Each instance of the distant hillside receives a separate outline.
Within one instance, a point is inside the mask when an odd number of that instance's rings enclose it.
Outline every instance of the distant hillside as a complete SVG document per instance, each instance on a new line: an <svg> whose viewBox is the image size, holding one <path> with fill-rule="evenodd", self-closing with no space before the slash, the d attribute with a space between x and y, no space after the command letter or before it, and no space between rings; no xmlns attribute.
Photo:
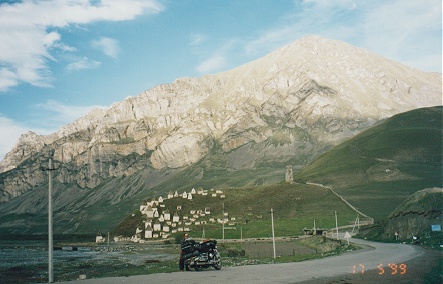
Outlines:
<svg viewBox="0 0 443 284"><path fill-rule="evenodd" d="M205 227L205 237L221 239L222 235L222 225L216 219L222 219L224 212L227 220L225 234L226 238L237 238L268 237L272 236L270 211L272 207L274 212L275 232L276 236L296 236L303 235L303 228L313 228L315 218L316 228L335 228L335 218L334 211L337 211L339 225L353 225L358 214L328 189L312 185L296 184L290 184L283 182L276 185L235 188L213 189L200 189L208 195L192 194L192 201L182 197L183 191L178 192L180 196L165 200L156 207L160 216L167 210L171 215L178 214L184 223L170 229L175 229L187 227L191 229L191 235L200 238ZM144 200L140 200L140 204L134 208L133 214L131 214L113 230L112 235L134 236L137 228L144 229L144 221L152 219L153 224L159 223L163 226L167 222L161 222L156 218L149 218L145 215L140 214L140 205L152 200L155 196L149 196ZM198 210L205 212L205 208L209 208L210 214L199 216ZM190 193L191 189L187 189L186 193ZM186 222L193 223L185 226ZM196 219L191 222L191 217ZM160 199L157 195L156 200Z"/></svg>
<svg viewBox="0 0 443 284"><path fill-rule="evenodd" d="M305 182L314 182L332 186L335 190L363 212L368 214L377 219L381 219L387 217L393 209L413 193L424 188L435 187L440 187L442 183L442 121L443 107L424 108L411 111L394 116L326 152L315 160L296 175L295 180Z"/></svg>
<svg viewBox="0 0 443 284"><path fill-rule="evenodd" d="M429 188L417 192L413 194L391 213L387 219L361 232L359 237L367 237L372 239L387 240L394 240L396 232L398 240L402 240L411 241L412 236L417 236L422 240L419 242L431 244L437 240L441 244L442 239L442 232L432 231L432 225L439 225L443 228L443 221L442 217L443 211L443 189L439 188Z"/></svg>

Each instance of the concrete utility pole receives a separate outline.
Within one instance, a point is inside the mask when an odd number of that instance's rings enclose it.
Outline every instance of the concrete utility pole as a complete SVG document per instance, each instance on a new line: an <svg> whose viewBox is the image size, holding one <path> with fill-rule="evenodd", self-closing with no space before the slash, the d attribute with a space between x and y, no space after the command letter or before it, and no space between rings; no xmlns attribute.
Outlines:
<svg viewBox="0 0 443 284"><path fill-rule="evenodd" d="M241 243L243 243L243 238L242 229L242 225L240 228L240 231Z"/></svg>
<svg viewBox="0 0 443 284"><path fill-rule="evenodd" d="M338 212L334 211L336 224L336 236L337 240L339 240L338 231L338 224L337 213Z"/></svg>
<svg viewBox="0 0 443 284"><path fill-rule="evenodd" d="M223 214L222 219L222 242L224 243L225 236L225 232L223 231L225 231L224 227L225 219L224 204L224 202L222 202L222 216Z"/></svg>
<svg viewBox="0 0 443 284"><path fill-rule="evenodd" d="M271 219L272 231L273 247L273 258L276 259L276 254L275 241L274 224L273 214L273 210L271 207Z"/></svg>
<svg viewBox="0 0 443 284"><path fill-rule="evenodd" d="M48 196L48 279L49 283L53 283L53 224L52 195L52 173L53 169L52 164L52 157L51 153L49 157L48 174L49 183Z"/></svg>
<svg viewBox="0 0 443 284"><path fill-rule="evenodd" d="M313 231L313 235L316 235L316 220L314 217L314 224Z"/></svg>

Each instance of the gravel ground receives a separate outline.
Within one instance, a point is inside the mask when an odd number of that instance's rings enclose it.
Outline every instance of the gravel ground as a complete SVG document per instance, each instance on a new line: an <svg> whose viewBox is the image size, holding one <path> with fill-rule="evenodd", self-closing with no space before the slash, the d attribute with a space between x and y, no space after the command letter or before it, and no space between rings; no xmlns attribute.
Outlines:
<svg viewBox="0 0 443 284"><path fill-rule="evenodd" d="M219 272L212 269L201 272L186 272L166 273L124 277L78 280L64 283L77 284L95 283L99 284L126 283L200 283L208 281L215 283L301 283L309 284L316 283L420 283L431 283L425 281L426 274L436 265L441 256L441 251L428 251L418 246L403 244L391 244L370 242L361 240L352 240L357 244L364 246L364 249L340 255L314 260L292 263L261 265L255 265L236 267L224 267ZM388 267L388 264L397 264L396 273ZM383 274L378 273L382 271L378 268L380 263L385 270ZM442 283L439 279L434 283Z"/></svg>

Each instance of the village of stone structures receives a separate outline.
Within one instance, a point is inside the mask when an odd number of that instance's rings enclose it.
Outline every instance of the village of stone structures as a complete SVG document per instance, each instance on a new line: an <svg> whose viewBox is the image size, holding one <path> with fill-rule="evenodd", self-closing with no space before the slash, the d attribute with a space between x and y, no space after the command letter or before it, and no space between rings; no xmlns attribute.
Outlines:
<svg viewBox="0 0 443 284"><path fill-rule="evenodd" d="M197 189L193 188L188 192L185 191L179 194L177 191L168 193L166 197L159 196L158 199L154 196L150 201L144 200L140 206L140 214L146 218L140 226L138 226L131 237L115 236L114 239L116 242L121 241L129 241L142 243L146 240L157 239L161 238L166 239L178 232L187 232L191 231L191 226L203 226L209 223L227 224L231 226L235 225L236 217L229 218L229 213L225 211L224 216L217 218L211 216L211 208L207 206L203 208L195 208L185 211L184 208L192 207L192 203L188 203L199 195L202 197L209 196L212 198L224 199L225 197L222 190L205 190L201 188ZM97 242L105 240L102 236L97 236ZM173 207L167 206L172 204L181 203ZM134 213L131 217L135 217ZM185 204L189 206L181 205ZM170 202L165 202L167 200Z"/></svg>
<svg viewBox="0 0 443 284"><path fill-rule="evenodd" d="M321 235L333 237L339 225L341 229L346 228L352 233L356 233L360 225L373 221L368 217L360 216L354 209L332 193L330 189L317 185L298 184L293 180L292 167L288 165L283 182L274 186L244 188L206 189L201 187L192 188L187 191L171 191L165 196L153 196L141 201L140 207L115 230L113 238L114 242L127 242L142 243L159 240L173 240L178 241L185 232L189 232L193 238L201 239L212 238L225 242L232 241L265 240L272 237L271 223L275 220L275 238L299 238L300 236ZM105 234L98 234L96 238L97 243L109 241L109 236ZM271 210L276 213L274 217L270 215ZM339 217L337 221L337 211Z"/></svg>

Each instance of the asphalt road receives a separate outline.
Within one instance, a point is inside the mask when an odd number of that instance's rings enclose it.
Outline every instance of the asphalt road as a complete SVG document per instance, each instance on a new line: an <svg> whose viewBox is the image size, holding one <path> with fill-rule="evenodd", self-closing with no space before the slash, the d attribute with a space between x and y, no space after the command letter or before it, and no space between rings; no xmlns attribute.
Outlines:
<svg viewBox="0 0 443 284"><path fill-rule="evenodd" d="M372 283L375 274L383 273L392 277L401 277L407 273L407 268L399 265L423 254L424 250L416 245L378 243L361 240L352 239L353 243L364 245L364 249L326 258L293 263L258 265L254 265L234 267L224 267L219 271L211 269L200 272L191 271L187 272L165 273L126 277L120 277L82 280L66 282L72 284L85 284L89 283L100 284L128 283L132 284L149 283L231 283L297 283L307 281L313 281L320 284L322 279L344 275L352 275L359 274L361 283ZM388 267L388 264L396 264L395 270ZM365 282L365 274L369 278ZM384 271L378 268L382 267Z"/></svg>

